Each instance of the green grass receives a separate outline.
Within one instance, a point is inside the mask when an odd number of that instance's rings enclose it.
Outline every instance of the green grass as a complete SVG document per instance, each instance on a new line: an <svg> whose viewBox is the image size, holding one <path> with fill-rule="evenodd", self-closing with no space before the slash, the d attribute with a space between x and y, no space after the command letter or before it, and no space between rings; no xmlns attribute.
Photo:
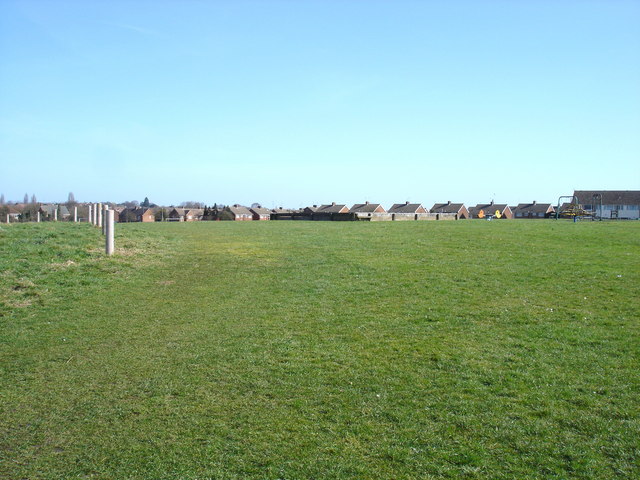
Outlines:
<svg viewBox="0 0 640 480"><path fill-rule="evenodd" d="M0 226L0 478L196 479L407 478L631 478L640 476L640 339L640 222L460 221L388 223L274 222L117 225L117 256L104 258L100 233L87 225L39 224Z"/></svg>

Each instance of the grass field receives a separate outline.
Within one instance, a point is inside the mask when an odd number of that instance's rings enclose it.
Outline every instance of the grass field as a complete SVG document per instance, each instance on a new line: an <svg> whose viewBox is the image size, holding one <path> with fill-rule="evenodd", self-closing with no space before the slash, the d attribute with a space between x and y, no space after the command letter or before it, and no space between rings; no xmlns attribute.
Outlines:
<svg viewBox="0 0 640 480"><path fill-rule="evenodd" d="M26 224L0 227L0 479L263 479L594 478L640 478L640 222L461 221L388 223L278 222L117 225L117 255L104 258L100 231L86 224Z"/></svg>

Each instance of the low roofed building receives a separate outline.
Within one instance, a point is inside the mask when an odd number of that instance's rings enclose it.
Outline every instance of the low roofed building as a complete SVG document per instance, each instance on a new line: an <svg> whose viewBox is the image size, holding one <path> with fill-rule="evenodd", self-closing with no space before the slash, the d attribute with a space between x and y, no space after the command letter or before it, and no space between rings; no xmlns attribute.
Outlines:
<svg viewBox="0 0 640 480"><path fill-rule="evenodd" d="M254 221L263 221L270 220L271 218L271 210L258 206L259 207L254 207L250 208L251 214L252 212L253 217L252 217Z"/></svg>
<svg viewBox="0 0 640 480"><path fill-rule="evenodd" d="M123 209L119 214L119 222L122 223L135 222L139 222L148 223L155 222L155 214L154 210L150 208L140 207L132 207Z"/></svg>
<svg viewBox="0 0 640 480"><path fill-rule="evenodd" d="M554 207L549 203L538 203L535 200L531 203L520 203L514 208L512 208L514 218L531 218L533 219L548 218L555 213Z"/></svg>
<svg viewBox="0 0 640 480"><path fill-rule="evenodd" d="M469 219L469 212L466 206L462 203L453 203L449 201L445 203L435 203L430 210L431 213L440 214L448 214L457 215L458 219Z"/></svg>
<svg viewBox="0 0 640 480"><path fill-rule="evenodd" d="M336 202L332 202L331 204L322 205L318 207L315 213L348 213L349 209L346 205L342 204L336 204Z"/></svg>
<svg viewBox="0 0 640 480"><path fill-rule="evenodd" d="M358 219L370 219L375 216L379 216L387 213L383 206L378 203L370 203L368 201L362 204L357 204L353 205L349 211L350 213L355 214Z"/></svg>
<svg viewBox="0 0 640 480"><path fill-rule="evenodd" d="M470 217L468 218L481 218L494 217L506 219L510 219L513 218L513 213L510 207L506 204L497 204L492 200L489 204L479 204L468 209Z"/></svg>
<svg viewBox="0 0 640 480"><path fill-rule="evenodd" d="M237 204L233 204L235 205L225 207L225 210L231 214L234 221L253 221L253 214L247 207Z"/></svg>

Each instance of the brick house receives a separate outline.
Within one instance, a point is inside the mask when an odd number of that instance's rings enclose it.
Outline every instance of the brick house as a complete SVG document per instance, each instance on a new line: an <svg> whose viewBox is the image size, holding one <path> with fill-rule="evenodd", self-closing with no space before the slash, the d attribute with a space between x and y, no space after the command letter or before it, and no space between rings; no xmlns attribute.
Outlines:
<svg viewBox="0 0 640 480"><path fill-rule="evenodd" d="M180 222L185 221L185 217L186 209L182 208L173 208L168 214L166 220L167 221L176 221Z"/></svg>
<svg viewBox="0 0 640 480"><path fill-rule="evenodd" d="M315 213L348 213L349 209L343 204L337 204L333 201L332 204L322 205L319 207Z"/></svg>
<svg viewBox="0 0 640 480"><path fill-rule="evenodd" d="M312 216L311 215L317 212L320 207L317 206L319 205L311 205L313 206L304 207L306 208L302 209L302 213Z"/></svg>
<svg viewBox="0 0 640 480"><path fill-rule="evenodd" d="M56 218L59 220L67 219L70 217L70 213L68 209L65 205L48 204L44 204L40 206L39 211L43 218L43 219L47 219L52 220Z"/></svg>
<svg viewBox="0 0 640 480"><path fill-rule="evenodd" d="M415 203L411 203L407 202L400 204L395 204L386 212L391 215L392 220L396 221L405 220L417 220L429 217L429 213L427 209L424 208L422 204Z"/></svg>
<svg viewBox="0 0 640 480"><path fill-rule="evenodd" d="M513 213L513 218L524 218L535 219L548 218L555 214L555 209L550 203L538 203L534 201L531 203L519 203L516 207L511 209Z"/></svg>
<svg viewBox="0 0 640 480"><path fill-rule="evenodd" d="M434 204L430 211L431 213L440 214L446 214L457 215L457 219L469 219L469 211L463 203L452 203L450 200L446 203L438 203Z"/></svg>
<svg viewBox="0 0 640 480"><path fill-rule="evenodd" d="M225 207L225 211L229 212L233 217L234 221L253 221L253 213L246 207L236 204L234 205Z"/></svg>
<svg viewBox="0 0 640 480"><path fill-rule="evenodd" d="M381 204L373 203L367 201L363 204L357 204L353 205L349 211L350 213L354 213L358 218L363 219L370 219L375 216L387 213Z"/></svg>
<svg viewBox="0 0 640 480"><path fill-rule="evenodd" d="M131 208L126 208L121 211L119 215L119 223L136 222L142 222L146 223L155 222L155 213L152 208L138 207Z"/></svg>
<svg viewBox="0 0 640 480"><path fill-rule="evenodd" d="M468 209L470 217L468 218L477 218L496 217L495 213L496 211L500 213L500 218L505 219L509 219L513 218L513 213L510 207L506 204L497 204L492 201L488 204L479 204L475 206Z"/></svg>
<svg viewBox="0 0 640 480"><path fill-rule="evenodd" d="M257 207L248 209L251 211L253 220L256 221L263 221L270 220L271 218L271 210L259 206Z"/></svg>
<svg viewBox="0 0 640 480"><path fill-rule="evenodd" d="M189 222L197 221L201 221L203 217L204 213L204 209L192 208L194 209L189 209L185 211L184 217L184 221Z"/></svg>

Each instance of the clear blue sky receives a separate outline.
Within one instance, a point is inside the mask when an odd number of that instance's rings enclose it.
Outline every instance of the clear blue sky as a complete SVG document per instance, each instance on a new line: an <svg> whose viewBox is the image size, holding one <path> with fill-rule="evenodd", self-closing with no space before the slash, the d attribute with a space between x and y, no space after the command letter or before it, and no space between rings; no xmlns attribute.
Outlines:
<svg viewBox="0 0 640 480"><path fill-rule="evenodd" d="M461 201L471 204L492 200L513 204L534 200L552 202L576 189L640 189L640 1L479 1L148 1L1 1L0 6L0 190L7 200L21 200L26 192L42 201L66 201L69 191L80 201L149 199L167 205L188 200L295 207L318 203L403 202Z"/></svg>

